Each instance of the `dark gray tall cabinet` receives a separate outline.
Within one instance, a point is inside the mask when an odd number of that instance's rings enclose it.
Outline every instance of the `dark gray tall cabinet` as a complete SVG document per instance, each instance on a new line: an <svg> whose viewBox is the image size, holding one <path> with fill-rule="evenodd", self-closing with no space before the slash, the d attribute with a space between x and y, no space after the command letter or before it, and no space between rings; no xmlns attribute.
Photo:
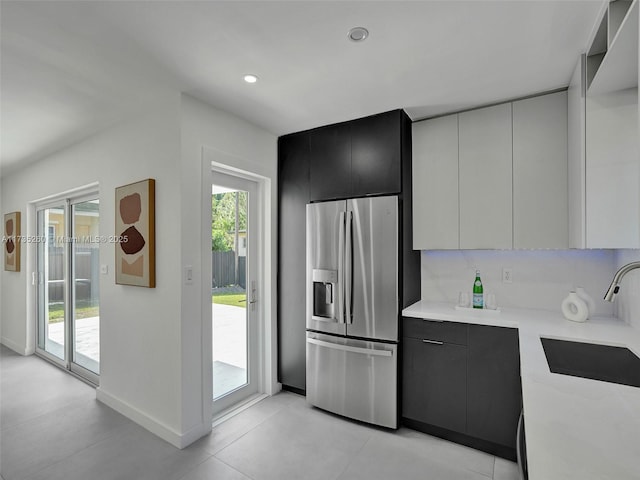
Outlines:
<svg viewBox="0 0 640 480"><path fill-rule="evenodd" d="M400 310L420 299L420 253L412 250L411 214L411 121L402 109L283 136L278 139L279 244L278 253L278 379L286 389L301 393L305 392L305 359L306 239L306 203L373 195L399 195L401 215L399 263L401 267L400 282L401 299Z"/></svg>

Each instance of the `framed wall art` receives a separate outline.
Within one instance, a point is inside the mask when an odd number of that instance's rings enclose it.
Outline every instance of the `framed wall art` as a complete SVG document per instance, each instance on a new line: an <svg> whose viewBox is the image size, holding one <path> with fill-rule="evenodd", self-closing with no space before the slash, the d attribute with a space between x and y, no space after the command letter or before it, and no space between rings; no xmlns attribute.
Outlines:
<svg viewBox="0 0 640 480"><path fill-rule="evenodd" d="M3 243L4 245L4 269L7 271L20 272L20 247L21 225L21 212L13 212L4 215Z"/></svg>
<svg viewBox="0 0 640 480"><path fill-rule="evenodd" d="M115 195L115 212L116 216L115 233L117 237L115 258L116 284L155 288L156 284L155 271L155 179L147 179L138 182L116 188Z"/></svg>

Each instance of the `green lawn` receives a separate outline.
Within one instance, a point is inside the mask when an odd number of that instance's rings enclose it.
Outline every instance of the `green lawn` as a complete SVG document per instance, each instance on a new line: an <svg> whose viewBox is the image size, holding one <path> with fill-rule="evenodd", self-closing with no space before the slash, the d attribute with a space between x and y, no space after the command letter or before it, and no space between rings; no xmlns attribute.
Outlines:
<svg viewBox="0 0 640 480"><path fill-rule="evenodd" d="M99 307L97 306L86 305L82 306L79 305L76 311L76 319L82 319L92 317L99 316ZM64 321L64 304L54 304L49 306L49 323L56 323Z"/></svg>
<svg viewBox="0 0 640 480"><path fill-rule="evenodd" d="M222 304L241 307L246 308L246 293L241 293L239 294L216 294L212 295L212 303L218 304Z"/></svg>

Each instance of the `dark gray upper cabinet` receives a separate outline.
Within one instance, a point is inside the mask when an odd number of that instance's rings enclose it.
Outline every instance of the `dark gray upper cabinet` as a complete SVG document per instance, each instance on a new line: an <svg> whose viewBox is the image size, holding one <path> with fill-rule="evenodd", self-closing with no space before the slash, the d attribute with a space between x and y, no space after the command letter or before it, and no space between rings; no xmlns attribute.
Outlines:
<svg viewBox="0 0 640 480"><path fill-rule="evenodd" d="M398 110L364 118L351 122L351 196L361 196L374 194L397 193L401 191L401 119L402 111Z"/></svg>
<svg viewBox="0 0 640 480"><path fill-rule="evenodd" d="M399 194L402 190L402 167L403 145L402 124L406 115L402 110L396 110L352 121L328 126L309 131L310 151L310 169L311 201L317 201L381 194Z"/></svg>
<svg viewBox="0 0 640 480"><path fill-rule="evenodd" d="M471 436L509 447L514 449L518 421L521 408L521 390L518 333L517 329L476 325L468 325L468 331L467 433Z"/></svg>
<svg viewBox="0 0 640 480"><path fill-rule="evenodd" d="M348 124L338 124L312 130L308 133L310 149L310 186L311 200L325 200L339 198L344 198L350 196L351 186L351 138Z"/></svg>
<svg viewBox="0 0 640 480"><path fill-rule="evenodd" d="M278 170L279 193L279 224L278 289L279 294L278 311L278 381L294 389L305 391L305 344L306 254L306 205L310 200L309 185L309 136L305 133L280 137L278 142L279 160Z"/></svg>

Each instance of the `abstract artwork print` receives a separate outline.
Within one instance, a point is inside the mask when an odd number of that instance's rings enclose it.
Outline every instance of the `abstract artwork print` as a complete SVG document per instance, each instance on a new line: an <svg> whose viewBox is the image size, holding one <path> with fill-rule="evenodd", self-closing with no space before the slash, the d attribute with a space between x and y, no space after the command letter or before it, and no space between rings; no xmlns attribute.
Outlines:
<svg viewBox="0 0 640 480"><path fill-rule="evenodd" d="M20 272L20 248L21 226L21 216L20 212L13 212L4 215L3 243L4 251L4 269L7 271Z"/></svg>
<svg viewBox="0 0 640 480"><path fill-rule="evenodd" d="M155 288L155 179L149 179L116 188L116 216L115 235L117 236L115 262L116 272L116 284Z"/></svg>

